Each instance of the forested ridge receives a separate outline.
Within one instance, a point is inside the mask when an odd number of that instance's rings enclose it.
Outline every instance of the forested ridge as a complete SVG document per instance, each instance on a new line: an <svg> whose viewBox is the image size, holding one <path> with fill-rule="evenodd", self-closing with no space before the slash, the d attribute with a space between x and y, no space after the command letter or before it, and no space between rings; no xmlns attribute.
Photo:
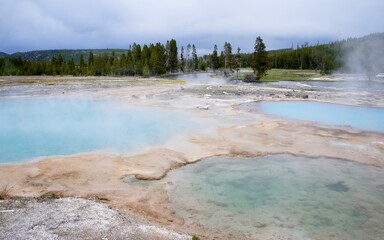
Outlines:
<svg viewBox="0 0 384 240"><path fill-rule="evenodd" d="M215 45L211 54L198 57L197 48L194 44L178 47L176 40L172 39L165 44L160 43L144 45L134 43L127 49L49 50L10 54L0 53L0 75L64 75L85 76L89 75L102 76L148 76L161 75L167 73L202 71L211 70L235 70L241 68L253 68L254 53L242 53L240 48L232 49L231 43L226 42L223 47ZM383 67L384 45L384 33L376 33L360 38L351 38L326 44L319 44L312 46L306 43L286 49L268 51L268 63L270 68L293 69L307 69L318 70L324 73L330 73L335 71L350 72L358 70L370 76L384 71Z"/></svg>

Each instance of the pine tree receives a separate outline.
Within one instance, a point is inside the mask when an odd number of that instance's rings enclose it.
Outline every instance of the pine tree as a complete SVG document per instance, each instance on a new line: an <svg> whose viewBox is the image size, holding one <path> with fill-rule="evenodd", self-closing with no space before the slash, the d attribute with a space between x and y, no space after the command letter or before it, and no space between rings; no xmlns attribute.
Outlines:
<svg viewBox="0 0 384 240"><path fill-rule="evenodd" d="M225 56L223 51L222 50L219 58L219 68L220 68L224 67L225 61Z"/></svg>
<svg viewBox="0 0 384 240"><path fill-rule="evenodd" d="M224 47L224 53L225 57L224 68L227 69L232 69L232 48L230 43L225 42Z"/></svg>
<svg viewBox="0 0 384 240"><path fill-rule="evenodd" d="M89 53L88 60L88 68L87 75L95 75L94 66L94 55L92 51Z"/></svg>
<svg viewBox="0 0 384 240"><path fill-rule="evenodd" d="M127 75L126 71L127 61L127 57L125 53L123 53L120 58L120 62L119 66L120 64L119 74L125 76L123 75Z"/></svg>
<svg viewBox="0 0 384 240"><path fill-rule="evenodd" d="M121 62L119 58L115 56L113 58L112 67L111 65L112 74L116 75L118 76L123 74L122 69Z"/></svg>
<svg viewBox="0 0 384 240"><path fill-rule="evenodd" d="M73 56L69 61L67 65L68 65L68 72L66 73L76 76L77 74L75 70L76 69L75 62L73 58Z"/></svg>
<svg viewBox="0 0 384 240"><path fill-rule="evenodd" d="M130 48L127 52L127 60L125 74L131 76L135 75L134 74L134 66L132 50Z"/></svg>
<svg viewBox="0 0 384 240"><path fill-rule="evenodd" d="M196 71L198 68L198 62L197 51L195 46L193 43L192 48L192 71Z"/></svg>
<svg viewBox="0 0 384 240"><path fill-rule="evenodd" d="M81 75L85 75L86 73L86 66L83 54L81 52L80 57L80 73Z"/></svg>
<svg viewBox="0 0 384 240"><path fill-rule="evenodd" d="M191 64L190 54L191 48L191 44L189 44L187 45L186 54L186 69L188 72L191 70L191 66L190 62Z"/></svg>
<svg viewBox="0 0 384 240"><path fill-rule="evenodd" d="M157 43L155 47L153 49L151 54L151 58L153 65L153 70L154 74L159 75L166 73L166 66L165 49L163 45L159 43Z"/></svg>
<svg viewBox="0 0 384 240"><path fill-rule="evenodd" d="M169 51L168 56L169 60L168 60L170 71L173 72L177 71L178 67L178 52L176 40L172 39L171 40L169 43Z"/></svg>
<svg viewBox="0 0 384 240"><path fill-rule="evenodd" d="M167 72L171 71L170 60L170 42L168 39L165 46L165 51L166 67L166 71L169 71Z"/></svg>
<svg viewBox="0 0 384 240"><path fill-rule="evenodd" d="M212 55L211 62L211 66L214 71L218 69L219 67L219 61L217 49L217 45L215 43L214 48Z"/></svg>
<svg viewBox="0 0 384 240"><path fill-rule="evenodd" d="M237 76L241 67L241 56L240 52L241 50L239 46L237 49L236 57L235 55L235 61L236 67L235 65L237 74Z"/></svg>
<svg viewBox="0 0 384 240"><path fill-rule="evenodd" d="M269 64L268 53L267 53L265 44L264 44L262 39L259 35L256 39L255 44L253 56L253 65L252 67L254 71L255 74L256 72L256 79L260 79L267 74L267 70L269 69Z"/></svg>
<svg viewBox="0 0 384 240"><path fill-rule="evenodd" d="M141 60L142 58L143 71L143 75L147 77L150 76L150 66L151 52L148 46L145 44L142 49Z"/></svg>
<svg viewBox="0 0 384 240"><path fill-rule="evenodd" d="M89 53L88 62L88 66L91 67L94 63L94 55L92 51Z"/></svg>
<svg viewBox="0 0 384 240"><path fill-rule="evenodd" d="M136 75L142 75L142 53L141 46L139 44L135 44L134 42L132 53L133 67L135 76Z"/></svg>
<svg viewBox="0 0 384 240"><path fill-rule="evenodd" d="M182 46L181 50L180 61L180 69L183 73L185 70L185 62L184 53L184 49Z"/></svg>

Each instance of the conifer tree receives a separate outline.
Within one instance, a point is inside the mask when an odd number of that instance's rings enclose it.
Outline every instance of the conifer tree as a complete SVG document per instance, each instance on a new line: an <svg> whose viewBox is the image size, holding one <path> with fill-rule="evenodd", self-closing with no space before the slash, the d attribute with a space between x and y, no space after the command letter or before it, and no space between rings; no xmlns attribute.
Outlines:
<svg viewBox="0 0 384 240"><path fill-rule="evenodd" d="M217 49L217 45L215 43L214 48L211 59L211 66L214 71L218 69L219 67L219 61Z"/></svg>
<svg viewBox="0 0 384 240"><path fill-rule="evenodd" d="M256 79L260 79L267 74L267 70L269 69L269 64L268 53L267 53L265 44L264 44L262 39L259 35L256 39L255 44L253 56L253 65L252 67L256 75Z"/></svg>
<svg viewBox="0 0 384 240"><path fill-rule="evenodd" d="M142 49L141 60L142 58L143 71L143 75L147 77L148 76L150 75L150 63L151 53L148 46L145 44Z"/></svg>
<svg viewBox="0 0 384 240"><path fill-rule="evenodd" d="M191 64L190 54L191 48L191 44L189 44L187 45L186 54L186 69L188 72L191 70L191 66L190 62Z"/></svg>
<svg viewBox="0 0 384 240"><path fill-rule="evenodd" d="M180 63L180 69L183 73L185 70L185 64L184 51L184 47L181 48Z"/></svg>
<svg viewBox="0 0 384 240"><path fill-rule="evenodd" d="M170 42L168 39L165 46L165 53L166 67L166 71L171 71L170 60Z"/></svg>
<svg viewBox="0 0 384 240"><path fill-rule="evenodd" d="M125 69L127 75L132 76L134 75L134 66L132 50L130 48L127 52L126 69L126 71Z"/></svg>
<svg viewBox="0 0 384 240"><path fill-rule="evenodd" d="M166 73L166 66L165 49L163 45L159 43L157 43L155 47L153 49L151 53L151 58L153 65L153 70L154 74L160 75Z"/></svg>
<svg viewBox="0 0 384 240"><path fill-rule="evenodd" d="M86 73L86 66L83 54L81 52L80 57L80 74L83 75Z"/></svg>
<svg viewBox="0 0 384 240"><path fill-rule="evenodd" d="M237 74L238 74L241 67L241 56L240 52L241 50L239 46L237 49L237 52L235 58L236 70Z"/></svg>
<svg viewBox="0 0 384 240"><path fill-rule="evenodd" d="M169 43L169 49L168 58L169 68L171 72L173 72L177 71L178 67L178 52L176 40L172 39L171 39Z"/></svg>
<svg viewBox="0 0 384 240"><path fill-rule="evenodd" d="M77 75L76 71L74 70L76 69L75 62L72 56L70 60L69 59L67 66L68 64L68 69L67 74L71 74L75 76Z"/></svg>
<svg viewBox="0 0 384 240"><path fill-rule="evenodd" d="M120 59L118 57L114 56L112 64L112 74L117 75L118 75L118 76L123 74L122 69L122 67L120 63L121 63Z"/></svg>
<svg viewBox="0 0 384 240"><path fill-rule="evenodd" d="M225 60L225 56L223 51L222 50L219 58L219 68L225 67L224 66Z"/></svg>
<svg viewBox="0 0 384 240"><path fill-rule="evenodd" d="M224 67L226 69L232 69L232 48L230 43L225 42L224 47L224 54L225 58Z"/></svg>
<svg viewBox="0 0 384 240"><path fill-rule="evenodd" d="M134 42L132 53L133 67L135 76L136 75L141 75L142 73L142 55L141 51L142 52L140 44L135 44Z"/></svg>
<svg viewBox="0 0 384 240"><path fill-rule="evenodd" d="M198 68L198 62L197 51L195 46L193 43L192 48L192 71L196 71Z"/></svg>
<svg viewBox="0 0 384 240"><path fill-rule="evenodd" d="M87 75L95 75L94 66L94 55L92 51L89 53L88 60L88 68Z"/></svg>
<svg viewBox="0 0 384 240"><path fill-rule="evenodd" d="M92 51L89 53L88 62L88 66L91 67L94 63L94 55Z"/></svg>

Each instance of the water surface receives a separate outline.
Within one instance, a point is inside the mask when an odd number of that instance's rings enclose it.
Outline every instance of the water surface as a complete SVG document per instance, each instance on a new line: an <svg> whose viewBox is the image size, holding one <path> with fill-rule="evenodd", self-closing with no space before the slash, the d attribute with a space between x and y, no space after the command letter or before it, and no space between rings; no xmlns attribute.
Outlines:
<svg viewBox="0 0 384 240"><path fill-rule="evenodd" d="M82 99L47 98L36 99L32 98L8 99L0 99L0 162L13 162L38 157L57 155L64 155L101 150L110 150L122 152L138 151L143 147L160 144L176 136L194 129L197 123L189 115L162 109L126 106L120 102Z"/></svg>
<svg viewBox="0 0 384 240"><path fill-rule="evenodd" d="M316 159L286 155L277 155L257 158L223 157L215 157L184 167L173 172L163 181L167 183L174 182L169 188L171 207L190 224L195 222L220 232L230 232L235 234L243 234L252 238L256 236L266 239L271 236L283 236L292 239L332 239L358 239L381 239L384 234L384 170L352 162L325 158Z"/></svg>
<svg viewBox="0 0 384 240"><path fill-rule="evenodd" d="M384 132L384 126L383 122L384 116L384 108L359 106L352 106L337 104L324 103L304 101L288 101L272 102L264 101L266 102L248 103L243 105L242 108L244 109L260 111L269 114L281 116L287 118L293 119L314 121L326 124L337 125L346 125L363 130Z"/></svg>
<svg viewBox="0 0 384 240"><path fill-rule="evenodd" d="M373 93L384 93L384 81L380 80L376 81L360 80L340 80L338 81L281 81L277 82L263 83L262 85L268 86L279 87L289 87L287 88L302 90L302 89L325 90L351 91L363 91Z"/></svg>

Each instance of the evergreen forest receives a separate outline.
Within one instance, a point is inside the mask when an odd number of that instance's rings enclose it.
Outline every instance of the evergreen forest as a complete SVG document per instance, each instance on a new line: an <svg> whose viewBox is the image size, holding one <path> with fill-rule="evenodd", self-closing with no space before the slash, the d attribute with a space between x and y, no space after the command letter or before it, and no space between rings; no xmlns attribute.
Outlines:
<svg viewBox="0 0 384 240"><path fill-rule="evenodd" d="M172 39L164 44L160 43L144 45L134 43L126 50L122 49L88 50L49 50L10 54L0 53L0 75L14 76L41 75L106 76L141 76L145 77L161 75L171 73L205 71L235 71L241 68L255 68L255 53L242 53L238 46L234 51L231 43L227 42L221 47L214 45L211 54L199 56L197 52L197 48L194 44L178 47L176 40ZM384 33L377 33L358 38L351 38L326 44L309 45L308 43L285 49L268 51L266 63L268 68L291 69L303 69L318 70L325 74L337 71L342 72L352 72L359 71L371 76L383 72L384 40Z"/></svg>

